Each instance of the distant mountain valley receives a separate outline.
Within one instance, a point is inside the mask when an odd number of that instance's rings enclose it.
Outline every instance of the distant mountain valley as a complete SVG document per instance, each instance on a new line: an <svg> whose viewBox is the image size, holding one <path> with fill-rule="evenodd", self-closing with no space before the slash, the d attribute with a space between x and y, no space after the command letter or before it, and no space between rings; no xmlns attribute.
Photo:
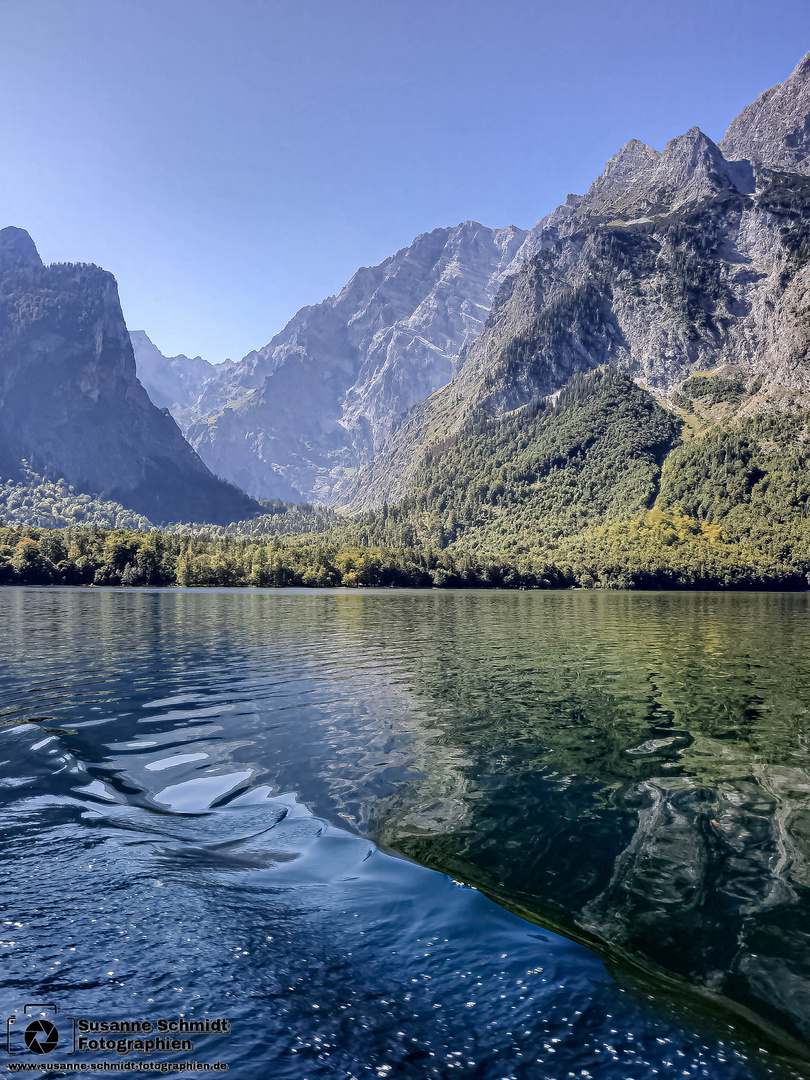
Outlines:
<svg viewBox="0 0 810 1080"><path fill-rule="evenodd" d="M808 224L810 188L806 127L810 122L810 61L806 56L788 79L742 111L718 146L695 127L659 152L635 140L622 147L584 196L573 195L532 229L489 229L474 222L425 234L377 267L361 269L337 296L301 310L269 344L237 362L215 365L181 356L164 359L143 331L132 334L140 379L156 402L168 408L208 468L257 497L374 507L401 497L428 448L475 418L510 413L557 394L573 374L606 364L627 372L667 407L683 413L682 384L696 376L755 387L741 406L743 414L808 404Z"/></svg>
<svg viewBox="0 0 810 1080"><path fill-rule="evenodd" d="M444 547L485 543L489 550L538 550L553 533L576 531L657 506L674 484L666 461L698 460L714 438L739 447L742 431L760 431L746 481L721 479L691 512L704 521L768 488L767 445L778 448L780 476L800 467L810 397L810 54L789 77L742 110L718 145L694 127L658 151L633 139L616 154L584 195L572 195L531 229L492 229L471 221L426 233L377 266L361 268L337 295L300 310L268 344L237 361L214 365L199 357L164 357L142 329L127 333L113 275L84 263L44 266L28 233L12 226L0 233L0 514L17 523L69 525L72 521L132 527L190 523L278 530L282 503L332 506L350 515L398 512L399 539ZM620 432L624 450L596 488L582 489L596 445L606 453ZM541 514L537 501L559 469L566 478ZM392 539L391 527L370 519L364 535ZM776 426L770 444L759 419L769 417ZM312 528L334 528L336 519L321 515ZM553 422L552 412L565 400L570 411ZM796 513L805 514L807 498L801 487ZM625 483L619 496L607 498L613 482Z"/></svg>

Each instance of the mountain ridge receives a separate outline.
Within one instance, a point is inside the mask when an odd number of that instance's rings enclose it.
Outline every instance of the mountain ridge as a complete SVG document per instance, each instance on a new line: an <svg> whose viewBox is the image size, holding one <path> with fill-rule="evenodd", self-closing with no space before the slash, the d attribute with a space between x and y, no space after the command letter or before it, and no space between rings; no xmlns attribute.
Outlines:
<svg viewBox="0 0 810 1080"><path fill-rule="evenodd" d="M424 234L376 267L361 267L338 294L300 310L270 342L231 367L206 374L184 401L169 405L209 466L259 495L370 507L400 497L428 447L478 415L499 415L556 394L574 374L606 363L628 373L670 408L684 383L699 371L762 383L743 407L749 412L804 402L808 392L808 230L810 146L801 133L810 127L810 53L784 82L767 90L735 117L718 145L695 126L657 150L635 139L620 147L584 195L572 195L529 230L489 230L474 221ZM483 264L472 257L475 237L490 245Z"/></svg>
<svg viewBox="0 0 810 1080"><path fill-rule="evenodd" d="M15 480L28 468L50 480L64 480L80 490L122 504L158 523L181 520L232 520L262 511L256 503L211 473L188 444L170 414L154 405L137 379L134 355L121 309L114 275L92 264L43 264L28 233L13 226L0 230L0 469L5 480Z"/></svg>
<svg viewBox="0 0 810 1080"><path fill-rule="evenodd" d="M209 466L261 497L302 498L330 501L341 486L381 445L396 418L451 377L460 347L481 330L498 284L517 259L528 232L512 225L496 231L472 221L425 233L377 266L360 268L338 294L301 309L269 343L207 382L193 408L183 405L172 407L190 440ZM146 388L161 393L155 379L145 372Z"/></svg>
<svg viewBox="0 0 810 1080"><path fill-rule="evenodd" d="M377 506L401 497L432 442L461 429L471 416L505 414L557 393L575 373L608 364L628 373L666 403L685 380L702 370L762 377L762 387L746 406L749 411L810 400L810 188L806 174L777 172L756 159L726 159L718 145L695 127L657 151L633 139L611 158L584 196L571 196L531 231L536 253L501 285L481 336L463 350L455 374L447 386L414 407L393 429L387 447L361 472L346 500L355 508ZM780 89L781 112L789 129L810 93L810 64L806 57ZM732 124L730 146L741 146L746 110ZM801 105L788 109L787 96Z"/></svg>

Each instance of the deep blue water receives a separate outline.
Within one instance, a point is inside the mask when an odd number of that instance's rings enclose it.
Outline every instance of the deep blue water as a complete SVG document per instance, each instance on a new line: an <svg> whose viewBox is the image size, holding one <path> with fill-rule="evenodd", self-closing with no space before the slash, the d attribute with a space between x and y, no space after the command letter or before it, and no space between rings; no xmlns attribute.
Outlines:
<svg viewBox="0 0 810 1080"><path fill-rule="evenodd" d="M121 1061L115 1051L73 1053L73 1021L229 1020L232 1032L194 1035L194 1052L154 1053L152 1061L226 1062L239 1078L459 1077L636 1080L652 1076L734 1078L806 1075L810 781L807 769L810 608L806 597L280 591L129 590L0 589L0 881L0 991L11 1034L0 1061L40 1063ZM24 1005L55 1020L61 1041L47 1056L24 1049Z"/></svg>

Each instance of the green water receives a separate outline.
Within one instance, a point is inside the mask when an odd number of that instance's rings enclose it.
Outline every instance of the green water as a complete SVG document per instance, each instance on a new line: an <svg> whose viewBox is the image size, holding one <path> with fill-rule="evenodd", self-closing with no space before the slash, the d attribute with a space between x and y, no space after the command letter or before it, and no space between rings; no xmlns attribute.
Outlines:
<svg viewBox="0 0 810 1080"><path fill-rule="evenodd" d="M411 673L402 681L423 713L410 764L423 774L373 810L370 835L419 861L469 879L506 904L531 913L541 921L642 960L746 1006L807 1039L810 1031L810 598L795 595L637 594L592 593L456 595L412 602L411 618L379 646L411 659Z"/></svg>

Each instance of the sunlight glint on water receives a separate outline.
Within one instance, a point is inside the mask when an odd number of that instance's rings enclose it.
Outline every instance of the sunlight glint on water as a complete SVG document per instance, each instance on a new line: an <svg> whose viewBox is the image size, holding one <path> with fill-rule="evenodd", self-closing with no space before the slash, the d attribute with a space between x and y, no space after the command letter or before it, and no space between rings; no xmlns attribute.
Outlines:
<svg viewBox="0 0 810 1080"><path fill-rule="evenodd" d="M808 844L810 837L808 602L804 596L194 591L1 590L0 821L3 838L2 986L7 1013L33 999L57 1002L61 1011L108 1017L228 1015L235 1034L201 1038L195 1058L227 1061L236 1076L281 1077L355 1076L594 1077L802 1075L805 1067L776 1059L779 1043L801 1055L809 1035ZM610 968L593 952L542 927L594 944ZM410 856L419 866L377 850L374 842ZM687 985L711 991L709 999L688 994Z"/></svg>

